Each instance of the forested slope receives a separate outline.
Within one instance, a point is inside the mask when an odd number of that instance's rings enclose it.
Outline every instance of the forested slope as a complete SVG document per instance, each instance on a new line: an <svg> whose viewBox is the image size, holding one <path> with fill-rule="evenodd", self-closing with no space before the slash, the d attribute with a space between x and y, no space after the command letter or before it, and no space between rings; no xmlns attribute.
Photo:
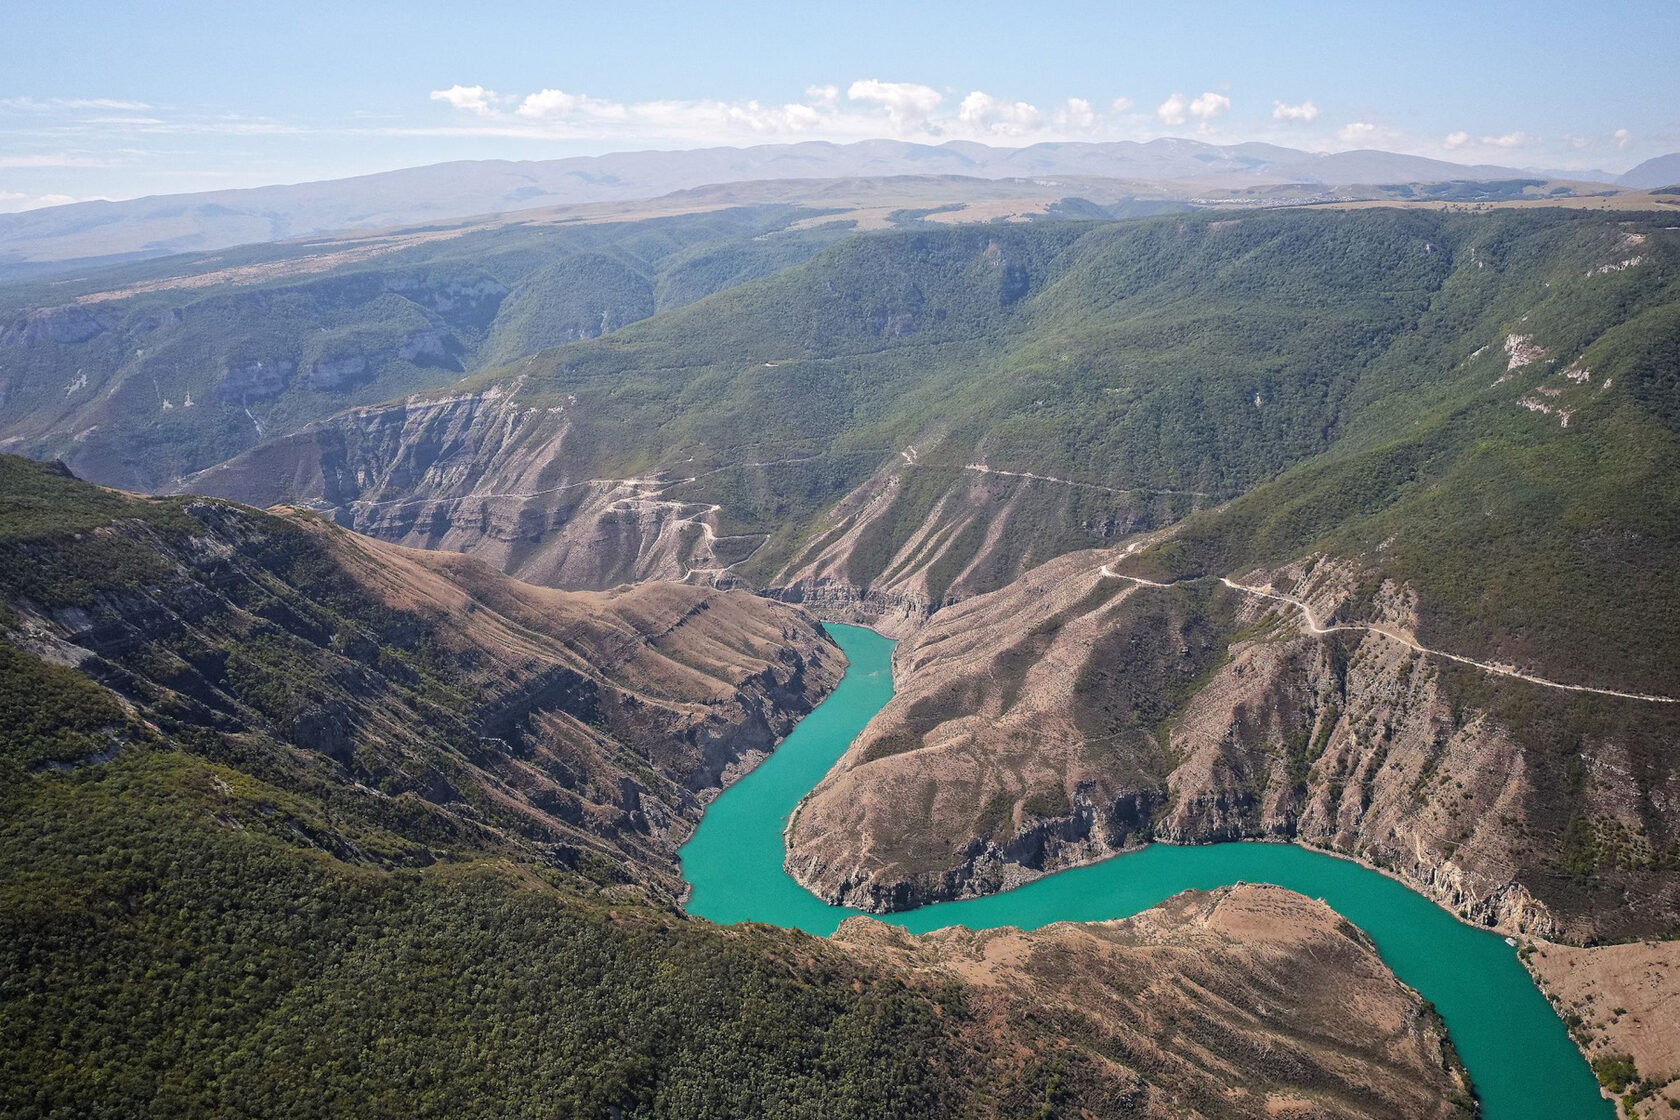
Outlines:
<svg viewBox="0 0 1680 1120"><path fill-rule="evenodd" d="M1485 223L1415 325L1372 361L1341 403L1333 446L1237 497L1115 551L1077 554L1034 570L1016 584L936 613L900 652L901 693L800 818L792 864L824 892L880 906L898 898L993 889L1013 873L1085 860L1146 839L1297 838L1367 857L1478 920L1584 938L1672 933L1680 919L1680 844L1669 809L1680 785L1676 705L1609 695L1616 692L1680 697L1680 534L1673 233L1628 222L1533 220ZM931 820L893 809L919 803L930 781L939 787ZM1418 647L1583 690L1520 681ZM1376 628L1313 636L1303 602L1315 623Z"/></svg>
<svg viewBox="0 0 1680 1120"><path fill-rule="evenodd" d="M1146 951L1119 935L1096 943L1110 997L1183 1014L1142 979L1155 958L1194 959L1203 979L1240 1003L1306 963L1384 1010L1384 1021L1315 1028L1320 1000L1283 1001L1236 1024L1195 1022L1210 1051L1162 1064L1145 1039L1048 1012L1064 979L1056 937L1019 966L1019 991L973 993L963 972L910 945L839 944L758 926L724 929L682 917L671 904L673 844L726 764L752 761L834 677L836 656L799 611L758 597L668 584L605 594L570 594L517 584L465 557L419 555L347 535L307 515L277 517L209 498L141 499L81 484L58 468L3 456L0 478L0 1111L16 1117L159 1116L1074 1116L1087 1107L1118 1115L1262 1117L1273 1099L1319 1101L1326 1116L1459 1115L1464 1086L1435 1018L1332 913L1291 896L1266 904L1295 914L1287 934L1244 945L1223 934L1155 932ZM1213 1057L1235 1041L1263 1044L1271 1060L1234 1064ZM1236 915L1255 902L1216 897L1177 905Z"/></svg>
<svg viewBox="0 0 1680 1120"><path fill-rule="evenodd" d="M1669 462L1676 235L1651 220L1556 211L1456 214L1362 210L902 232L848 238L809 262L616 332L482 373L439 396L345 415L254 451L193 481L192 487L258 502L311 500L360 530L407 543L472 551L523 577L564 586L607 586L627 576L727 575L815 602L905 607L918 616L941 602L1000 587L1049 557L1166 525L1254 490L1241 515L1272 519L1247 535L1279 561L1358 520L1370 547L1383 541L1374 513L1412 525L1408 564L1442 553L1422 535L1452 536L1445 512L1411 514L1396 504L1419 471L1480 476L1505 485L1508 447L1521 476L1606 516L1604 532L1664 533L1659 478ZM1488 574L1518 566L1543 583L1575 578L1550 536L1572 524L1557 504L1522 492L1499 507L1528 537L1495 548ZM1292 500L1273 487L1295 467L1295 489L1321 478L1321 494ZM1529 602L1567 613L1576 597L1542 591ZM1467 611L1488 599L1475 577L1461 582ZM1617 587L1619 579L1578 578L1580 588Z"/></svg>
<svg viewBox="0 0 1680 1120"><path fill-rule="evenodd" d="M96 271L88 276L0 287L0 450L61 459L94 481L149 491L335 412L449 384L466 372L567 341L590 338L805 258L846 229L790 229L821 211L794 206L743 206L650 220L565 223L476 222L356 237L246 247Z"/></svg>

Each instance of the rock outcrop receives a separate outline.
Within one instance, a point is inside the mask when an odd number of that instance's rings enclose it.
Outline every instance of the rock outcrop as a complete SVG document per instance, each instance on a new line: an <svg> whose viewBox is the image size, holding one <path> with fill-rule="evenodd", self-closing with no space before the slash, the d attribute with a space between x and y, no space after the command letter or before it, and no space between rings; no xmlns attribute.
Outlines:
<svg viewBox="0 0 1680 1120"><path fill-rule="evenodd" d="M238 362L228 365L222 372L213 389L215 400L243 405L278 397L289 387L297 363L289 358L269 358Z"/></svg>
<svg viewBox="0 0 1680 1120"><path fill-rule="evenodd" d="M360 410L256 449L188 483L191 489L264 505L301 501L330 511L339 523L368 536L425 549L468 552L523 580L566 589L599 589L648 580L683 580L691 570L715 567L715 509L707 504L667 497L673 481L656 477L601 479L569 469L570 406L530 407L493 392Z"/></svg>
<svg viewBox="0 0 1680 1120"><path fill-rule="evenodd" d="M1187 844L1247 838L1293 840L1358 857L1390 872L1471 921L1514 932L1573 938L1674 927L1680 888L1664 857L1676 841L1645 809L1674 798L1680 776L1634 770L1627 747L1662 731L1635 701L1592 702L1597 731L1561 752L1550 735L1570 723L1568 695L1454 666L1372 632L1309 635L1296 607L1203 580L1162 588L1102 574L1106 553L1085 553L1054 560L1005 590L941 609L898 647L896 696L804 803L789 830L788 870L822 897L876 911L981 894L1158 839ZM1236 582L1293 589L1323 619L1353 609L1397 635L1416 629L1416 600L1391 584L1354 596L1360 574L1347 563L1304 562ZM1527 719L1536 702L1564 708Z"/></svg>

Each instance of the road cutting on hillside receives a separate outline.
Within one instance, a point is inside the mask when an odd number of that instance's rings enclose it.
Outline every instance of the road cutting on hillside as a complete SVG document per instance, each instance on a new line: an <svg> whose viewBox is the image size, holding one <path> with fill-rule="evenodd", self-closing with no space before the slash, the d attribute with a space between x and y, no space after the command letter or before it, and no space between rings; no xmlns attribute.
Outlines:
<svg viewBox="0 0 1680 1120"><path fill-rule="evenodd" d="M1238 583L1226 577L1218 577L1220 583L1231 589L1296 607L1305 619L1307 630L1316 635L1358 631L1377 635L1405 646L1421 654L1437 657L1477 668L1490 673L1558 690L1591 694L1645 702L1669 704L1680 703L1680 698L1570 684L1551 680L1510 667L1427 647L1394 631L1375 624L1340 623L1324 626L1315 618L1309 605L1298 598L1266 588ZM1106 563L1098 569L1101 577L1125 580L1144 587L1163 588L1199 581L1202 577L1160 582L1116 572ZM1135 549L1129 548L1121 560Z"/></svg>

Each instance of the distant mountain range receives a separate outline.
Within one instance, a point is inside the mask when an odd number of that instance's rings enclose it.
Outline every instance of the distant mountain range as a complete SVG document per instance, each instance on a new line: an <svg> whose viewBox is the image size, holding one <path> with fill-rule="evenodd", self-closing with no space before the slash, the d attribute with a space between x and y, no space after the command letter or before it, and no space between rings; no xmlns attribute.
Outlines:
<svg viewBox="0 0 1680 1120"><path fill-rule="evenodd" d="M1187 139L1162 139L1149 142L1047 143L1002 149L970 141L935 146L884 140L842 144L815 142L677 151L643 151L539 161L462 161L313 183L153 197L117 202L87 202L0 216L0 265L77 260L117 261L283 239L326 231L372 229L538 207L648 198L708 184L744 181L904 175L956 175L987 179L1081 176L1171 185L1174 196L1291 183L1331 186L1519 177L1528 173L1504 166L1460 164L1376 150L1321 154L1261 143L1220 146Z"/></svg>
<svg viewBox="0 0 1680 1120"><path fill-rule="evenodd" d="M1644 161L1615 180L1618 185L1642 189L1652 189L1680 184L1680 153L1671 153Z"/></svg>

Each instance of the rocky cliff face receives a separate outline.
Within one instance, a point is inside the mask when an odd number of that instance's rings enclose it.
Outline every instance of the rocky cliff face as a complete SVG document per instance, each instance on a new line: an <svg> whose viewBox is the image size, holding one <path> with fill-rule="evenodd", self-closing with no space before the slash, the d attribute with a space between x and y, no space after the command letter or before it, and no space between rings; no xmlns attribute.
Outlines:
<svg viewBox="0 0 1680 1120"><path fill-rule="evenodd" d="M522 405L518 388L360 411L256 451L193 482L195 487L263 503L308 493L355 530L412 545L469 552L533 582L587 589L651 579L750 587L757 572L770 596L901 638L899 696L806 804L791 833L790 869L822 896L872 909L987 891L1158 838L1188 843L1243 838L1297 840L1360 856L1472 918L1508 929L1581 937L1673 928L1680 850L1666 805L1680 804L1680 780L1650 747L1674 730L1635 703L1571 697L1430 658L1378 634L1304 635L1297 608L1202 581L1163 589L1099 575L1104 553L1076 553L1015 575L1037 550L1064 551L1072 540L1033 527L1069 523L1072 484L967 466L940 468L909 447L820 517L790 560L759 536L720 538L720 525L740 514L708 500L707 480L661 471L657 477L601 479L584 468L594 454L584 405ZM1417 597L1348 563L1303 562L1242 578L1247 584L1295 588L1319 618L1358 616L1415 638ZM1176 507L1159 507L1085 526L1096 537L1174 517Z"/></svg>
<svg viewBox="0 0 1680 1120"><path fill-rule="evenodd" d="M415 547L469 553L525 581L572 589L601 589L632 582L684 579L692 569L714 567L715 509L707 504L666 497L672 481L655 478L595 478L573 463L571 405L528 407L494 390L484 393L361 410L259 448L188 482L191 489L261 505L302 501L329 510L339 523L369 536Z"/></svg>
<svg viewBox="0 0 1680 1120"><path fill-rule="evenodd" d="M885 462L876 473L837 502L812 529L808 546L765 574L769 594L834 610L836 619L870 625L894 637L908 636L933 612L964 599L1004 587L1044 560L1174 522L1194 506L1196 496L1116 490L1071 480L995 470L985 464L986 450L931 431Z"/></svg>
<svg viewBox="0 0 1680 1120"><path fill-rule="evenodd" d="M289 358L250 360L225 367L212 390L215 400L246 405L280 396L289 386L297 363Z"/></svg>
<svg viewBox="0 0 1680 1120"><path fill-rule="evenodd" d="M766 594L781 601L799 604L821 619L868 627L895 639L909 636L925 622L936 606L913 594L898 591L869 588L862 589L842 580L818 577L810 579L800 578L787 585L768 589Z"/></svg>
<svg viewBox="0 0 1680 1120"><path fill-rule="evenodd" d="M942 443L944 466L928 462L913 448L897 454L808 525L771 523L753 532L754 514L720 476L751 468L754 488L776 493L810 459L708 468L683 458L648 469L638 477L602 477L603 450L589 402L527 394L518 378L485 391L356 410L269 443L185 481L183 489L263 506L290 501L319 509L356 531L395 543L470 553L521 579L559 588L594 589L653 579L759 587L772 598L801 604L825 618L869 625L895 637L907 635L940 607L1004 586L1040 559L1174 520L1194 504L1189 496L1127 495L1061 480L996 472L979 463L953 464L976 452ZM808 542L794 550L787 544L792 529L799 529ZM735 522L741 530L720 537L723 521Z"/></svg>
<svg viewBox="0 0 1680 1120"><path fill-rule="evenodd" d="M1158 588L1102 575L1103 554L1075 554L1039 568L1010 589L938 612L899 647L898 694L801 808L789 832L789 871L825 898L879 911L988 892L1156 839L1185 843L1243 839L1295 840L1356 856L1387 870L1471 920L1508 930L1578 938L1673 926L1680 889L1660 852L1673 849L1672 830L1649 810L1675 797L1676 775L1633 771L1628 747L1661 732L1632 702L1610 701L1626 720L1601 716L1578 745L1589 771L1573 770L1554 738L1566 716L1522 717L1538 687L1452 666L1376 633L1305 634L1297 608L1204 581ZM1294 589L1321 620L1352 609L1399 635L1415 628L1416 600L1391 584L1354 596L1361 578L1351 565L1304 562L1237 582Z"/></svg>
<svg viewBox="0 0 1680 1120"><path fill-rule="evenodd" d="M1099 576L1100 555L1080 553L1037 569L994 595L972 596L982 572L1009 572L998 556L1021 560L1021 543L992 554L1019 509L1060 484L966 470L870 580L860 579L894 507L921 467L901 457L838 505L808 555L790 565L768 593L827 618L864 623L907 641L900 655L900 695L801 811L791 836L790 869L823 896L874 910L990 891L1151 840L1296 839L1367 858L1479 922L1554 934L1595 928L1580 902L1555 863L1567 823L1545 806L1561 779L1552 760L1537 761L1506 724L1450 693L1435 664L1384 638L1303 636L1294 609L1228 591L1152 588ZM495 392L363 411L242 458L197 485L263 502L285 497L273 480L300 477L349 527L390 541L468 552L536 583L594 589L632 581L730 578L717 556L717 508L671 497L674 480L573 478L569 407L532 408ZM1321 618L1345 604L1358 580L1353 570L1299 567L1253 577L1308 588ZM1371 607L1403 632L1415 627L1415 604L1392 587L1378 592ZM1606 815L1631 830L1641 826L1636 806ZM934 586L960 546L963 560L937 597Z"/></svg>

